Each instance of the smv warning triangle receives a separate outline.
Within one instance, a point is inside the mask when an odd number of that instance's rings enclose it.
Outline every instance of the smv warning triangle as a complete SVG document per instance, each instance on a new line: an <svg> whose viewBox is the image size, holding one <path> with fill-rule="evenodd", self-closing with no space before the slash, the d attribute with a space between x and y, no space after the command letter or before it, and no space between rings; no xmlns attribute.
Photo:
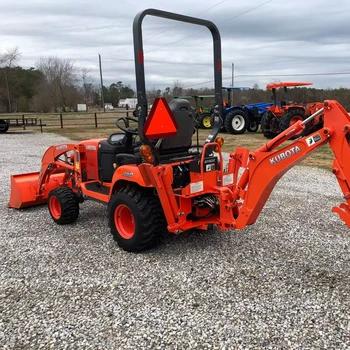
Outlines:
<svg viewBox="0 0 350 350"><path fill-rule="evenodd" d="M177 123L169 106L165 98L156 98L144 126L144 133L147 138L151 140L156 139L171 137L176 135L178 127Z"/></svg>

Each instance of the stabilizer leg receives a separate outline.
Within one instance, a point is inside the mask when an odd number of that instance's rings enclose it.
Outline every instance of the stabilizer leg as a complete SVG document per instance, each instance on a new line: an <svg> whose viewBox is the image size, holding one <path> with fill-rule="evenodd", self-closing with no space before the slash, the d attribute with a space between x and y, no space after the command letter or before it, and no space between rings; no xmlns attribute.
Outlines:
<svg viewBox="0 0 350 350"><path fill-rule="evenodd" d="M336 206L332 208L332 212L334 212L338 214L339 216L350 229L350 210L348 204L344 203L341 203L339 207L336 207Z"/></svg>

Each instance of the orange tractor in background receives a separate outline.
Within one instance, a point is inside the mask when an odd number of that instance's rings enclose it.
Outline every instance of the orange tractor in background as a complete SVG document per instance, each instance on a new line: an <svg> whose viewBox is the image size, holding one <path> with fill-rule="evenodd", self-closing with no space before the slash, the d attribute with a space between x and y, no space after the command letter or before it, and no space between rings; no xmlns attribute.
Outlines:
<svg viewBox="0 0 350 350"><path fill-rule="evenodd" d="M288 100L288 87L293 87L311 85L313 84L310 82L282 82L278 83L267 84L266 89L272 89L272 98L274 102L273 106L267 108L266 112L263 116L261 122L261 130L266 138L272 138L285 130L298 121L303 121L308 117L323 107L323 103L319 102L316 102L304 104L293 103ZM312 125L308 125L300 135L295 135L294 138L306 135L321 127L323 119L323 115L319 115L313 122ZM284 93L280 102L278 101L277 94L277 88L283 88Z"/></svg>
<svg viewBox="0 0 350 350"><path fill-rule="evenodd" d="M136 111L137 118L119 117L116 124L123 132L111 134L108 138L88 140L75 144L52 145L43 156L40 172L12 175L9 208L22 208L47 203L49 212L54 222L60 225L71 224L79 218L79 206L88 198L107 204L110 230L117 243L126 251L139 252L154 246L162 234L168 231L177 234L194 228L205 230L215 225L222 230L241 229L255 223L274 186L287 171L321 146L330 145L335 157L332 170L344 194L344 202L333 209L350 228L350 116L337 101L324 101L324 107L305 120L296 122L273 139L254 151L239 147L229 155L228 164L224 164L222 151L223 139L217 136L222 125L222 103L221 40L217 27L209 21L148 8L135 17L133 27L136 76L138 105ZM141 24L146 14L204 26L210 30L213 37L215 92L214 125L204 144L192 144L192 136L196 113L187 100L175 99L168 104L165 99L156 99L149 114L145 85L144 60ZM301 133L322 113L324 117L324 124L310 136L301 137L291 143L285 141ZM130 121L137 122L137 128L130 125Z"/></svg>

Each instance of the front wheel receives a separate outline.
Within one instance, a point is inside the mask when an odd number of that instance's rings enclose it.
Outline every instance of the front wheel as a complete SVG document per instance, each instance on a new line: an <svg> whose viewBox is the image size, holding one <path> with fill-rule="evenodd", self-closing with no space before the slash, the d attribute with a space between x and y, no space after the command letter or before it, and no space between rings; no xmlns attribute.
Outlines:
<svg viewBox="0 0 350 350"><path fill-rule="evenodd" d="M266 138L271 139L278 135L279 131L279 121L275 115L270 111L268 111L262 116L261 123L261 129L263 134Z"/></svg>
<svg viewBox="0 0 350 350"><path fill-rule="evenodd" d="M210 113L201 113L199 117L199 128L206 129L211 129L213 126L213 122Z"/></svg>
<svg viewBox="0 0 350 350"><path fill-rule="evenodd" d="M234 134L242 134L247 130L248 124L248 117L244 111L237 109L239 110L234 110L228 113L225 118L225 128L229 133Z"/></svg>
<svg viewBox="0 0 350 350"><path fill-rule="evenodd" d="M295 123L299 121L304 121L307 117L302 109L289 109L282 117L280 123L280 132L284 131ZM302 132L298 134L291 137L290 139L292 140L306 135L307 133L307 128L305 128Z"/></svg>
<svg viewBox="0 0 350 350"><path fill-rule="evenodd" d="M247 130L250 132L257 132L259 128L259 123L255 121L250 121L247 127Z"/></svg>
<svg viewBox="0 0 350 350"><path fill-rule="evenodd" d="M76 221L79 215L79 204L76 195L70 188L66 187L61 187L51 190L48 196L48 208L51 216L56 223L60 225L70 224Z"/></svg>
<svg viewBox="0 0 350 350"><path fill-rule="evenodd" d="M7 132L9 128L9 124L7 120L0 119L0 133L5 133Z"/></svg>
<svg viewBox="0 0 350 350"><path fill-rule="evenodd" d="M114 239L122 249L131 252L140 252L152 248L157 244L161 234L165 232L167 227L159 199L151 192L147 189L135 186L127 186L115 193L111 199L109 205L109 222L112 234Z"/></svg>

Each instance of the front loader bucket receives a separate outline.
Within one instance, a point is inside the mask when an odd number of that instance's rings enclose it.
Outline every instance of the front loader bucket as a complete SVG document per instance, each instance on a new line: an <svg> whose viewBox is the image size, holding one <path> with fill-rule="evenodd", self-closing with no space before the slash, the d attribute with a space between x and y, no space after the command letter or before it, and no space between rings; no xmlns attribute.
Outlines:
<svg viewBox="0 0 350 350"><path fill-rule="evenodd" d="M42 190L39 194L39 183L40 172L35 172L33 173L22 174L16 175L11 175L11 189L10 198L8 206L12 208L18 208L16 209L27 207L34 206L46 203L49 192L53 189L58 187L62 183L65 176L65 173L52 174L49 181Z"/></svg>

